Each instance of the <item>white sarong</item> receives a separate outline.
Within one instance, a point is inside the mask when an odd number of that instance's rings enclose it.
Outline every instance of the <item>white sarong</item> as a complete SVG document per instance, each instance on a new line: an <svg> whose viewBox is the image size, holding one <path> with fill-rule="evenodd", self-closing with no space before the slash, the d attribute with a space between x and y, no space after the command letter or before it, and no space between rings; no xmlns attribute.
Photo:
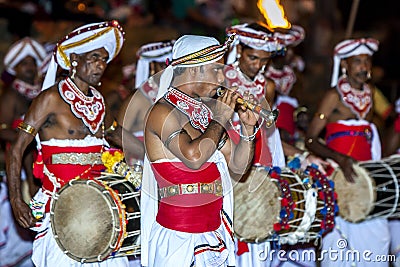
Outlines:
<svg viewBox="0 0 400 267"><path fill-rule="evenodd" d="M192 266L192 264L197 267L229 266L235 266L234 242L230 233L232 229L225 225L223 221L230 221L230 225L233 217L233 194L231 180L226 162L222 153L217 150L209 160L209 162L214 162L217 166L220 173L223 189L223 211L221 214L221 226L215 231L194 234L190 233L181 232L165 228L158 224L155 219L158 211L158 199L152 196L157 196L157 184L149 162L146 156L144 165L141 200L141 260L143 266L156 267L175 267L179 266L186 267ZM162 160L167 161L178 162L179 158L172 160Z"/></svg>

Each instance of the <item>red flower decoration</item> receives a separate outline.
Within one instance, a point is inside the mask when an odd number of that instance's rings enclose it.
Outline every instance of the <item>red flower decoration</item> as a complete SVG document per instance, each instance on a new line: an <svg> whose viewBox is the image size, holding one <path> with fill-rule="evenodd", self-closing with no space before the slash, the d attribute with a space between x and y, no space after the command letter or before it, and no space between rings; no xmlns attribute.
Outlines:
<svg viewBox="0 0 400 267"><path fill-rule="evenodd" d="M274 231L278 232L279 231L280 231L282 227L280 223L275 223L273 226Z"/></svg>

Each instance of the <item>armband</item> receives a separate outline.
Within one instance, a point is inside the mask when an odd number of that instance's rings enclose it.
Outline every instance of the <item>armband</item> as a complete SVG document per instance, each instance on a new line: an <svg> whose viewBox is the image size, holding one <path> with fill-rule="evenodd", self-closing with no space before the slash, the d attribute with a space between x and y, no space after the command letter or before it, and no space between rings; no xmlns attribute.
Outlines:
<svg viewBox="0 0 400 267"><path fill-rule="evenodd" d="M32 126L28 124L23 121L21 122L20 122L17 128L33 136L35 136L36 132L36 129Z"/></svg>
<svg viewBox="0 0 400 267"><path fill-rule="evenodd" d="M182 133L186 133L186 130L182 129L175 131L170 134L164 143L165 147L169 147L169 145L173 138L174 138L180 134Z"/></svg>

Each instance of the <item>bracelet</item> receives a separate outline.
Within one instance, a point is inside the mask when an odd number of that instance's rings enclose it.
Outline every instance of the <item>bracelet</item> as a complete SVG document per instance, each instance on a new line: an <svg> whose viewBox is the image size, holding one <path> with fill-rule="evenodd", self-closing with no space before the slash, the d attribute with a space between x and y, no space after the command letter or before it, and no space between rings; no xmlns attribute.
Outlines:
<svg viewBox="0 0 400 267"><path fill-rule="evenodd" d="M228 134L225 134L221 139L218 144L217 149L218 150L219 150L224 146L226 142L229 137Z"/></svg>
<svg viewBox="0 0 400 267"><path fill-rule="evenodd" d="M36 130L34 127L28 124L23 121L21 122L20 122L17 128L33 136L35 136Z"/></svg>
<svg viewBox="0 0 400 267"><path fill-rule="evenodd" d="M118 125L118 124L116 120L114 120L111 126L107 129L104 131L107 133L115 131Z"/></svg>
<svg viewBox="0 0 400 267"><path fill-rule="evenodd" d="M254 133L252 135L246 136L237 131L233 125L232 119L229 120L231 126L238 135L245 141L250 142L254 140L259 130L264 122L264 121L263 117L262 120L258 127L255 127Z"/></svg>

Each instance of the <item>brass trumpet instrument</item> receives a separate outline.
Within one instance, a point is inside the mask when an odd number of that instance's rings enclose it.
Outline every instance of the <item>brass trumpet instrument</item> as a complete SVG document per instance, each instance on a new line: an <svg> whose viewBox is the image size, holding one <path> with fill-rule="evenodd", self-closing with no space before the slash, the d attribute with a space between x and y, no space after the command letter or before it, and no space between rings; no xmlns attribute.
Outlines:
<svg viewBox="0 0 400 267"><path fill-rule="evenodd" d="M256 113L265 120L266 126L268 128L272 126L276 121L279 114L279 110L275 109L271 111L263 108L259 105L256 105L249 102L240 97L237 99L237 103L244 106L252 111ZM219 97L221 96L228 90L222 87L217 88L217 96Z"/></svg>

